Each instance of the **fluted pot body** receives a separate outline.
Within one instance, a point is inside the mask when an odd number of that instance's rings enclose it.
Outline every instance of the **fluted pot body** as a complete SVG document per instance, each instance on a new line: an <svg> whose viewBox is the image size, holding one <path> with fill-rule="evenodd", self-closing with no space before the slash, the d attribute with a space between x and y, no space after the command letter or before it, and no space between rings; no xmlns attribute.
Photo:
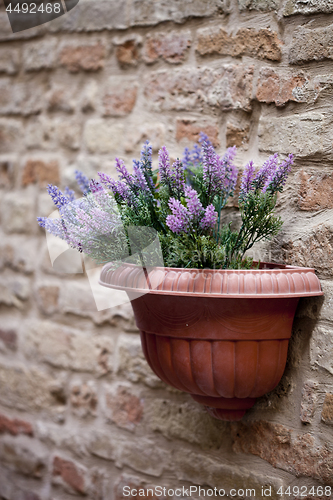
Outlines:
<svg viewBox="0 0 333 500"><path fill-rule="evenodd" d="M311 269L261 264L262 270L192 270L165 268L144 269L124 263L120 268L110 272L110 265L106 265L101 274L101 285L126 290L131 301L137 325L140 330L143 352L151 368L160 379L177 389L190 393L194 400L204 405L212 416L225 420L238 420L253 406L257 398L274 389L282 377L286 364L288 345L292 330L292 325L299 298L303 296L322 295L319 281Z"/></svg>

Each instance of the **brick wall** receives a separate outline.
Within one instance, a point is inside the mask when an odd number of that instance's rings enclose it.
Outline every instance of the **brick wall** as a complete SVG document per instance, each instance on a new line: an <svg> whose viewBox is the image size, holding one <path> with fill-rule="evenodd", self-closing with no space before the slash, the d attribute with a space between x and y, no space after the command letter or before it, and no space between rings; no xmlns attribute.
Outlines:
<svg viewBox="0 0 333 500"><path fill-rule="evenodd" d="M159 485L171 488L193 485L222 488L257 488L256 498L263 498L261 486L272 487L272 499L280 486L333 486L333 339L332 335L333 267L332 211L333 207L332 149L333 43L333 3L329 0L158 0L82 0L69 14L51 23L13 35L2 5L0 13L0 368L0 498L7 500L63 500L82 496L94 500L123 500L123 485L144 488ZM322 282L325 299L304 299L298 309L286 372L277 389L261 399L240 423L229 424L213 420L187 396L165 386L151 372L143 358L130 306L96 312L86 276L78 274L63 274L51 268L44 233L36 224L36 216L46 216L53 210L44 188L48 182L72 186L76 167L93 177L98 170L114 172L113 161L116 154L128 159L138 155L142 141L149 137L156 153L165 142L174 157L197 139L200 130L207 132L219 151L235 144L239 147L237 161L240 167L251 157L258 163L273 152L296 153L296 162L278 209L286 221L282 233L270 246L262 247L261 256L284 262L315 267Z"/></svg>

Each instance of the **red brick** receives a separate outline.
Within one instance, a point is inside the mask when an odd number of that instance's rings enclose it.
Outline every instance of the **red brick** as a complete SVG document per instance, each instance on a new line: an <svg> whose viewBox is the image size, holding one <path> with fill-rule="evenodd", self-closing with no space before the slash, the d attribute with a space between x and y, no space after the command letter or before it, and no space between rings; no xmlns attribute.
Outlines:
<svg viewBox="0 0 333 500"><path fill-rule="evenodd" d="M316 396L316 384L310 381L305 383L302 392L302 396L300 412L300 420L304 423L311 423L314 415L315 410Z"/></svg>
<svg viewBox="0 0 333 500"><path fill-rule="evenodd" d="M59 183L60 179L59 165L57 161L53 160L54 161L45 162L41 160L28 160L25 165L23 170L22 177L22 185L25 186L34 183L38 183L40 187L45 187L48 183L55 184Z"/></svg>
<svg viewBox="0 0 333 500"><path fill-rule="evenodd" d="M103 100L104 110L104 116L124 116L130 113L133 109L136 102L137 94L137 87L135 86L134 86L120 90L115 90L111 91L105 95Z"/></svg>
<svg viewBox="0 0 333 500"><path fill-rule="evenodd" d="M234 147L232 146L240 147L249 142L249 133L250 127L251 126L247 125L244 127L238 127L230 123L227 124L226 139L226 146L229 147Z"/></svg>
<svg viewBox="0 0 333 500"><path fill-rule="evenodd" d="M318 173L308 174L303 169L300 173L300 184L298 205L301 210L311 211L312 210L329 209L333 208L333 180L331 176L326 173Z"/></svg>
<svg viewBox="0 0 333 500"><path fill-rule="evenodd" d="M58 286L40 286L37 291L37 301L40 308L45 314L52 314L58 310L59 299L59 295L60 291Z"/></svg>
<svg viewBox="0 0 333 500"><path fill-rule="evenodd" d="M96 411L98 403L97 394L95 389L92 384L86 383L81 384L77 383L71 389L71 394L70 399L72 406L74 414L80 417L84 417L89 416L95 417L97 413Z"/></svg>
<svg viewBox="0 0 333 500"><path fill-rule="evenodd" d="M131 430L141 421L143 414L143 405L139 398L129 392L129 390L125 387L119 387L117 391L116 395L109 393L106 396L106 403L109 410L108 415L112 421L116 423L120 427Z"/></svg>
<svg viewBox="0 0 333 500"><path fill-rule="evenodd" d="M314 478L329 485L333 485L332 469L333 465L333 453L327 444L321 446L316 443L314 437L310 434L299 434L295 437L292 437L292 431L281 424L276 424L264 421L246 423L235 423L231 424L231 434L233 441L233 450L237 453L244 453L256 455L265 460L275 467L279 468L297 476L302 476Z"/></svg>
<svg viewBox="0 0 333 500"><path fill-rule="evenodd" d="M201 111L205 106L216 108L225 111L235 109L241 109L247 111L252 110L253 66L235 65L222 65L218 69L206 68L190 68L173 71L158 71L147 76L145 83L145 97L154 111L175 110L192 110Z"/></svg>
<svg viewBox="0 0 333 500"><path fill-rule="evenodd" d="M0 434L8 433L12 435L16 436L20 434L24 434L29 436L33 436L33 430L32 425L28 422L18 419L11 419L0 413Z"/></svg>
<svg viewBox="0 0 333 500"><path fill-rule="evenodd" d="M172 33L159 33L147 36L144 46L143 58L146 63L154 63L160 58L170 63L174 63L175 64L183 62L191 45L191 37L190 33L170 32Z"/></svg>
<svg viewBox="0 0 333 500"><path fill-rule="evenodd" d="M55 456L53 462L53 469L52 473L54 479L60 479L68 486L73 490L81 494L85 494L87 489L86 484L85 478L87 474L86 468L79 466L72 461L63 459L58 456Z"/></svg>
<svg viewBox="0 0 333 500"><path fill-rule="evenodd" d="M276 61L280 61L282 56L281 49L282 42L279 39L277 33L265 28L257 30L253 28L241 28L235 36L229 35L224 29L214 30L206 29L199 31L198 37L197 52L202 56L215 54L235 56L237 57L245 55Z"/></svg>
<svg viewBox="0 0 333 500"><path fill-rule="evenodd" d="M140 56L139 51L139 45L135 39L130 39L132 40L127 40L117 46L116 52L116 56L118 61L121 66L136 66L138 62Z"/></svg>
<svg viewBox="0 0 333 500"><path fill-rule="evenodd" d="M7 161L3 161L1 162L0 163L0 187L8 188L12 187L13 181L13 165L11 162Z"/></svg>
<svg viewBox="0 0 333 500"><path fill-rule="evenodd" d="M100 43L93 45L84 45L76 47L68 46L63 49L60 54L60 63L64 66L71 72L77 72L81 70L86 71L97 71L104 68L106 53L106 48Z"/></svg>
<svg viewBox="0 0 333 500"><path fill-rule="evenodd" d="M305 102L304 98L297 91L304 88L308 81L302 73L296 75L279 74L270 68L263 68L260 72L256 96L257 100L261 102L272 103L274 102L277 106L284 106L288 101Z"/></svg>
<svg viewBox="0 0 333 500"><path fill-rule="evenodd" d="M185 138L193 142L198 142L200 135L201 131L206 134L215 147L219 146L220 144L218 136L219 130L217 125L197 125L195 121L188 119L177 119L176 130L176 140L180 141Z"/></svg>
<svg viewBox="0 0 333 500"><path fill-rule="evenodd" d="M16 331L12 330L11 329L7 330L0 328L0 342L3 342L6 347L12 350L16 350L17 348L17 335Z"/></svg>
<svg viewBox="0 0 333 500"><path fill-rule="evenodd" d="M321 418L324 423L333 425L333 394L329 393L326 393L321 414Z"/></svg>

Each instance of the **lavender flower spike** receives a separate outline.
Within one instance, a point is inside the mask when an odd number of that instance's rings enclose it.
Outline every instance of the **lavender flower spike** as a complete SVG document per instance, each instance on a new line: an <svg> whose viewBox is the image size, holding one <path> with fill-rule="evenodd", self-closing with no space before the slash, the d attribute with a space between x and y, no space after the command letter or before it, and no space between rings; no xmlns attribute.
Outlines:
<svg viewBox="0 0 333 500"><path fill-rule="evenodd" d="M204 230L211 229L213 229L217 222L218 217L218 213L215 210L214 206L211 204L205 209L205 213L200 223L200 228Z"/></svg>
<svg viewBox="0 0 333 500"><path fill-rule="evenodd" d="M170 164L170 160L169 153L166 147L164 145L159 151L158 157L159 159L159 171L162 184L162 182L167 183L171 175Z"/></svg>
<svg viewBox="0 0 333 500"><path fill-rule="evenodd" d="M190 217L188 209L182 205L180 201L173 198L169 199L169 207L172 211L172 215L168 215L166 218L166 223L170 230L176 234L179 234L183 232L187 233L190 229Z"/></svg>
<svg viewBox="0 0 333 500"><path fill-rule="evenodd" d="M75 170L75 175L76 181L81 191L85 194L88 192L89 192L89 179L81 171L77 170Z"/></svg>
<svg viewBox="0 0 333 500"><path fill-rule="evenodd" d="M198 221L201 217L204 211L202 203L200 201L198 194L196 190L188 186L186 186L185 191L185 196L187 204L187 208L189 212L190 217L192 221Z"/></svg>
<svg viewBox="0 0 333 500"><path fill-rule="evenodd" d="M50 195L53 202L58 209L70 202L69 198L62 193L57 186L52 186L54 185L49 184L47 188L48 194Z"/></svg>
<svg viewBox="0 0 333 500"><path fill-rule="evenodd" d="M251 160L246 166L243 173L241 181L239 200L242 201L246 198L249 193L250 192L254 190L254 188L252 184L254 177L255 171L254 162Z"/></svg>
<svg viewBox="0 0 333 500"><path fill-rule="evenodd" d="M291 167L294 161L293 158L294 158L293 154L289 154L288 158L278 166L277 166L275 170L268 178L266 182L262 191L264 192L268 191L273 194L278 191L281 192L286 181L288 175L291 169Z"/></svg>

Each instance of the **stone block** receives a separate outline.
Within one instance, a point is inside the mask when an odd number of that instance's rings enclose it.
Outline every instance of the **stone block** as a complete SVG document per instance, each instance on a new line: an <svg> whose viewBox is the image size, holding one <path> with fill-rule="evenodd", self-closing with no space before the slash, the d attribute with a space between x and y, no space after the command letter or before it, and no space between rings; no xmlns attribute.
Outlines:
<svg viewBox="0 0 333 500"><path fill-rule="evenodd" d="M312 423L316 407L317 397L318 384L312 381L307 381L304 385L302 391L302 396L300 412L300 418L301 422L307 424Z"/></svg>
<svg viewBox="0 0 333 500"><path fill-rule="evenodd" d="M1 463L10 469L20 474L31 477L35 479L41 479L44 475L46 471L47 456L42 446L37 442L32 443L31 440L19 440L10 436L3 436L0 441L0 457Z"/></svg>
<svg viewBox="0 0 333 500"><path fill-rule="evenodd" d="M64 489L70 493L85 495L87 494L88 486L88 469L80 464L76 463L71 460L67 460L60 457L56 455L53 460L52 479L52 483L57 485L61 485Z"/></svg>
<svg viewBox="0 0 333 500"><path fill-rule="evenodd" d="M164 145L165 141L166 132L165 127L162 123L158 122L149 122L151 123L139 125L128 130L126 137L125 144L125 151L128 153L134 153L138 155L141 148L145 141L147 140L151 143L152 147L154 153L157 153L162 146Z"/></svg>
<svg viewBox="0 0 333 500"><path fill-rule="evenodd" d="M14 436L21 435L26 435L32 437L34 433L31 423L26 421L15 418L10 418L3 414L0 414L0 434L4 434L6 433L10 434Z"/></svg>
<svg viewBox="0 0 333 500"><path fill-rule="evenodd" d="M308 15L320 13L328 14L333 12L333 5L331 0L301 0L303 1L295 0L287 0L284 5L283 11L283 15L287 17L295 14L299 14Z"/></svg>
<svg viewBox="0 0 333 500"><path fill-rule="evenodd" d="M4 115L18 115L16 114L27 116L37 114L41 112L44 106L44 101L43 97L46 92L45 83L40 77L26 79L24 82L16 81L15 82L8 78L5 77L0 79L0 113Z"/></svg>
<svg viewBox="0 0 333 500"><path fill-rule="evenodd" d="M282 42L278 37L277 33L265 28L257 30L253 28L243 28L239 29L235 36L230 35L222 28L217 29L205 28L198 31L198 43L196 49L201 56L216 54L237 57L244 56L257 57L260 59L266 59L274 61L280 61L282 56L281 47Z"/></svg>
<svg viewBox="0 0 333 500"><path fill-rule="evenodd" d="M293 33L293 38L290 46L289 55L289 64L302 64L311 61L319 61L333 58L333 25L328 25L330 26L310 29L303 26L298 27Z"/></svg>
<svg viewBox="0 0 333 500"><path fill-rule="evenodd" d="M330 328L326 326L322 325L323 326L317 326L313 332L310 343L310 362L313 369L318 370L318 368L322 368L326 370L333 375L333 334Z"/></svg>
<svg viewBox="0 0 333 500"><path fill-rule="evenodd" d="M96 417L97 415L98 397L95 383L92 381L83 382L78 380L72 383L70 390L70 400L73 414L79 418Z"/></svg>
<svg viewBox="0 0 333 500"><path fill-rule="evenodd" d="M308 81L302 72L298 74L279 73L270 68L261 68L257 88L256 97L259 102L272 103L274 102L276 106L284 106L288 101L301 102L306 102L306 96L304 90L308 86Z"/></svg>
<svg viewBox="0 0 333 500"><path fill-rule="evenodd" d="M13 75L17 73L19 69L20 61L20 55L19 50L8 47L3 47L0 51L0 73L5 73L9 75Z"/></svg>
<svg viewBox="0 0 333 500"><path fill-rule="evenodd" d="M119 117L128 115L133 109L135 105L137 98L138 89L136 84L132 84L122 81L122 84L117 86L113 85L108 86L105 94L103 100L104 116L108 116Z"/></svg>
<svg viewBox="0 0 333 500"><path fill-rule="evenodd" d="M251 111L251 107L254 66L232 65L221 65L219 69L205 68L182 69L171 72L163 70L147 75L145 81L145 96L149 106L153 111L184 110L194 110L198 112L206 108L215 108L222 111L233 110Z"/></svg>
<svg viewBox="0 0 333 500"><path fill-rule="evenodd" d="M31 71L48 70L54 68L56 61L57 41L54 37L50 39L46 39L31 42L25 42L23 46L23 54L22 58L23 68L27 71Z"/></svg>
<svg viewBox="0 0 333 500"><path fill-rule="evenodd" d="M321 416L321 420L326 424L333 425L333 394L329 393L326 393L325 398L322 409Z"/></svg>
<svg viewBox="0 0 333 500"><path fill-rule="evenodd" d="M116 390L110 387L106 389L105 400L106 404L105 406L106 410L105 413L108 419L119 427L132 431L134 431L136 426L141 422L143 414L143 400L138 397L134 394L125 386L118 386Z"/></svg>
<svg viewBox="0 0 333 500"><path fill-rule="evenodd" d="M37 303L40 309L43 313L47 315L51 315L58 311L59 307L59 299L60 289L58 285L39 285L36 291L36 297Z"/></svg>
<svg viewBox="0 0 333 500"><path fill-rule="evenodd" d="M17 192L10 192L4 196L2 204L2 221L4 230L8 233L28 233L32 230L34 222L34 201L31 196Z"/></svg>
<svg viewBox="0 0 333 500"><path fill-rule="evenodd" d="M123 124L100 119L91 119L86 122L84 132L84 141L90 153L113 154L120 154L119 147L123 140L125 128Z"/></svg>
<svg viewBox="0 0 333 500"><path fill-rule="evenodd" d="M299 171L299 189L298 206L301 210L310 211L314 210L333 209L333 178L327 173L325 173L314 171L310 173L303 170Z"/></svg>
<svg viewBox="0 0 333 500"><path fill-rule="evenodd" d="M242 147L248 144L249 140L250 127L251 126L247 125L243 127L235 125L231 123L227 123L226 138L226 146L231 147L236 146L237 148Z"/></svg>
<svg viewBox="0 0 333 500"><path fill-rule="evenodd" d="M37 183L41 188L45 188L48 184L52 184L57 185L60 181L60 170L58 161L56 160L45 161L40 159L28 159L25 163L22 173L22 178L21 180L22 186L28 186L26 185Z"/></svg>
<svg viewBox="0 0 333 500"><path fill-rule="evenodd" d="M279 4L280 4L279 0L238 0L238 4L240 11L251 10L266 12L279 9Z"/></svg>
<svg viewBox="0 0 333 500"><path fill-rule="evenodd" d="M114 38L113 41L114 45L116 45L116 57L118 62L120 66L125 68L137 65L140 59L140 47L142 43L142 37L137 35L133 35L120 38L118 37Z"/></svg>
<svg viewBox="0 0 333 500"><path fill-rule="evenodd" d="M192 119L186 119L178 118L176 124L176 140L180 141L185 138L194 143L197 143L200 137L200 131L206 134L212 143L214 147L220 146L219 135L219 128L217 124L206 124L199 125L196 120Z"/></svg>
<svg viewBox="0 0 333 500"><path fill-rule="evenodd" d="M93 45L78 45L80 46L68 45L61 50L59 57L59 63L69 71L73 73L76 73L80 71L95 72L104 68L106 55L106 47L100 42Z"/></svg>
<svg viewBox="0 0 333 500"><path fill-rule="evenodd" d="M172 32L168 33L159 33L147 35L143 48L143 59L146 63L151 64L161 59L173 64L178 64L184 62L192 42L192 38L190 32Z"/></svg>
<svg viewBox="0 0 333 500"><path fill-rule="evenodd" d="M18 151L22 148L22 125L20 120L12 119L8 119L0 118L0 152L3 153L3 152Z"/></svg>

